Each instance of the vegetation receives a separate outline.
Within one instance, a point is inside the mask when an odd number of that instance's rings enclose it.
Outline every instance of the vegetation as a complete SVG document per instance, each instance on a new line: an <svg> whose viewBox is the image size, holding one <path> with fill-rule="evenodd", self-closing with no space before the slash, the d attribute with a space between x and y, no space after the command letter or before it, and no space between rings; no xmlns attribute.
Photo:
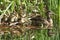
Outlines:
<svg viewBox="0 0 60 40"><path fill-rule="evenodd" d="M59 6L60 2L59 0L50 0L44 1L46 0L0 0L0 40L60 40L60 24L59 26L60 22L60 13L59 15L60 11L59 13L60 9L60 4ZM45 5L49 6L48 7L48 11L49 9L52 13L56 14L52 16L53 22L53 30L51 30L55 33L51 36L48 36L47 31L48 33L48 29L44 30L46 29L40 29L42 30L38 29L39 30L33 30L29 28L31 27L26 28L24 27L28 25L29 27L31 23L31 22L32 21L27 18L32 18L33 17L37 15L35 14L38 14L42 16L44 18L46 18L45 14L47 10L46 11ZM35 13L36 12L38 13ZM42 18L41 17L41 19L42 19ZM17 24L18 24L18 25L17 26ZM37 27L36 26L36 28L37 28ZM39 27L38 26L38 28L39 28Z"/></svg>

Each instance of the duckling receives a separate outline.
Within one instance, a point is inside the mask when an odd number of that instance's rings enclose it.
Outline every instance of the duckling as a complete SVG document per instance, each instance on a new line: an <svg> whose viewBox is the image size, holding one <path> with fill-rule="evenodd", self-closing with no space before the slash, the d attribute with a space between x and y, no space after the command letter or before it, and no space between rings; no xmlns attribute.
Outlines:
<svg viewBox="0 0 60 40"><path fill-rule="evenodd" d="M5 21L7 21L7 16L3 15L3 19L2 17L1 22L2 24L0 25L4 24L2 25L6 25L9 24Z"/></svg>
<svg viewBox="0 0 60 40"><path fill-rule="evenodd" d="M41 26L43 28L47 28L49 24L49 22L44 18L40 15L38 15L30 19L32 21L32 25L35 26Z"/></svg>
<svg viewBox="0 0 60 40"><path fill-rule="evenodd" d="M7 19L8 20L10 14L4 14L2 18L1 19L1 23L4 25L8 25Z"/></svg>
<svg viewBox="0 0 60 40"><path fill-rule="evenodd" d="M53 26L53 21L51 17L52 14L54 14L50 12L52 11L48 11L46 14L47 18L47 20L49 23L49 27L48 28L54 27Z"/></svg>
<svg viewBox="0 0 60 40"><path fill-rule="evenodd" d="M54 14L50 12L52 11L47 11L46 15L47 17L47 21L49 22L48 29L48 36L52 36L54 34L51 29L52 29L53 25L53 21L51 17L52 14Z"/></svg>
<svg viewBox="0 0 60 40"><path fill-rule="evenodd" d="M31 21L30 22L30 18L26 17L25 16L24 14L21 18L21 22L23 25L24 26L30 25Z"/></svg>
<svg viewBox="0 0 60 40"><path fill-rule="evenodd" d="M35 12L34 10L32 14L36 14L32 16L30 20L32 21L32 25L37 26L41 26L43 28L44 27L45 28L46 27L47 28L49 24L47 20L48 19L43 18L37 10L35 10Z"/></svg>
<svg viewBox="0 0 60 40"><path fill-rule="evenodd" d="M42 23L39 21L43 20L40 18L42 18L38 11L39 10L34 9L36 10L32 10L30 21L31 19L32 23L31 25L36 26L38 26Z"/></svg>
<svg viewBox="0 0 60 40"><path fill-rule="evenodd" d="M20 17L19 16L17 12L15 10L14 12L11 16L11 22L15 22L19 20Z"/></svg>
<svg viewBox="0 0 60 40"><path fill-rule="evenodd" d="M32 17L30 20L32 21L32 25L37 26L39 26L40 22L41 20L42 22L41 16L34 16L36 17Z"/></svg>

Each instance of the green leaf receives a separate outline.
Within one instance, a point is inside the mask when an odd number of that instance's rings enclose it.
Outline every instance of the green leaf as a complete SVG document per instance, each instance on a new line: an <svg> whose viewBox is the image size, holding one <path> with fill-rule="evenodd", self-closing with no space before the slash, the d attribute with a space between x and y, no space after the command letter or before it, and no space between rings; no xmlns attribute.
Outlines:
<svg viewBox="0 0 60 40"><path fill-rule="evenodd" d="M8 10L14 2L13 0L7 7L4 11L3 14L7 13L6 12L7 10L8 12Z"/></svg>
<svg viewBox="0 0 60 40"><path fill-rule="evenodd" d="M20 0L17 0L15 1L17 5L20 5Z"/></svg>
<svg viewBox="0 0 60 40"><path fill-rule="evenodd" d="M10 8L10 11L13 12L15 8L15 2L14 0Z"/></svg>

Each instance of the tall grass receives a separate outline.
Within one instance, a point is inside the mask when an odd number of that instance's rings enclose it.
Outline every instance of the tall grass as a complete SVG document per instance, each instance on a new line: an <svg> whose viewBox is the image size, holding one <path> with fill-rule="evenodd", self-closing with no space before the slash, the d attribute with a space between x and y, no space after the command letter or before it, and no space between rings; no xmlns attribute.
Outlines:
<svg viewBox="0 0 60 40"><path fill-rule="evenodd" d="M0 35L0 40L60 40L60 34L59 33L60 32L60 25L59 24L60 24L60 14L59 14L60 12L59 11L60 11L60 5L58 6L58 2L59 2L59 4L60 4L60 2L58 0L47 0L49 2L49 4L47 4L49 7L50 10L53 11L54 13L57 14L52 17L54 22L54 30L53 30L55 32L55 35L52 36L52 37L50 37L47 35L47 30L32 30L25 33L25 36L20 35L20 36L15 35L14 36L10 34L7 34L7 35ZM43 7L44 7L44 3L43 0L35 0L34 2L31 3L30 0L23 0L23 1L22 0L0 0L0 14L2 14L8 12L9 11L11 13L15 10L19 13L20 12L20 9L19 10L21 3L23 3L25 5L25 9L28 13L27 14L30 13L33 9L37 9L40 12L40 14L44 15L45 12L44 12L44 8ZM36 6L36 5L38 5ZM2 8L2 7L4 7ZM21 1L22 1L22 2ZM38 1L38 2L37 1ZM59 7L59 8L58 8ZM5 11L4 11L5 10ZM33 32L33 33L32 33Z"/></svg>

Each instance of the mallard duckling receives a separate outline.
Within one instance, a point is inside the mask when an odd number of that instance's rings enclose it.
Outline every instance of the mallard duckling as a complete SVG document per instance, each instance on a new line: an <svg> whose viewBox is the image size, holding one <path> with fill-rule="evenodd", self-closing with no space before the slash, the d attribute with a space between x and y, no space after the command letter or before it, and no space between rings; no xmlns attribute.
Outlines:
<svg viewBox="0 0 60 40"><path fill-rule="evenodd" d="M54 34L51 29L53 28L53 21L51 17L52 14L54 14L50 12L52 11L47 11L46 15L47 17L47 21L49 22L48 29L48 36L50 36Z"/></svg>
<svg viewBox="0 0 60 40"><path fill-rule="evenodd" d="M52 14L49 10L46 14L47 18L47 20L49 23L49 27L48 28L54 27L53 26L53 21L51 17L51 16L53 13Z"/></svg>
<svg viewBox="0 0 60 40"><path fill-rule="evenodd" d="M32 22L32 25L37 26L42 26L42 23L44 27L45 25L44 29L46 27L47 28L49 24L47 20L40 15L38 15L32 18L31 17Z"/></svg>
<svg viewBox="0 0 60 40"><path fill-rule="evenodd" d="M31 18L30 20L32 21L32 25L37 26L43 26L41 27L45 26L47 28L49 24L47 20L41 16L38 10L34 10L33 9L32 14L34 14Z"/></svg>

